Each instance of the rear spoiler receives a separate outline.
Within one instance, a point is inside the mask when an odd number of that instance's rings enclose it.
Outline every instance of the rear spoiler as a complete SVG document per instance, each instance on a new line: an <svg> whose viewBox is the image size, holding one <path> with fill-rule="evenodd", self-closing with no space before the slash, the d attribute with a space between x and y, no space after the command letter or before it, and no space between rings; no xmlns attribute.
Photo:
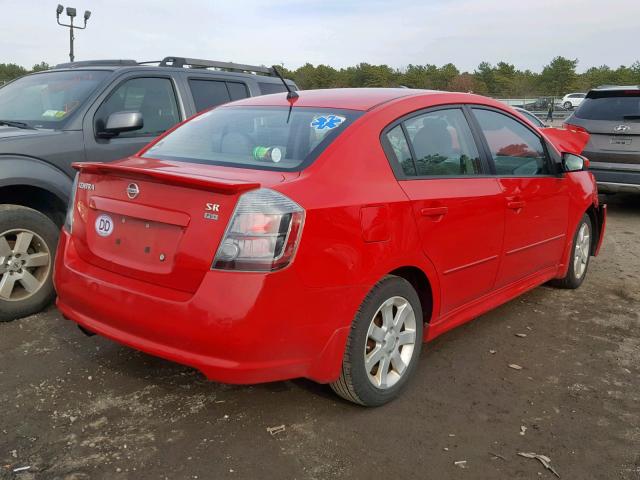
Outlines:
<svg viewBox="0 0 640 480"><path fill-rule="evenodd" d="M237 180L218 178L179 172L170 170L154 168L144 168L107 163L93 162L74 162L71 166L79 171L88 173L111 174L128 178L135 178L148 179L163 183L207 190L212 190L217 192L229 194L242 192L255 189L260 187L260 183Z"/></svg>
<svg viewBox="0 0 640 480"><path fill-rule="evenodd" d="M556 148L561 153L567 152L580 155L589 141L590 135L585 131L563 129L551 127L541 129L546 137Z"/></svg>

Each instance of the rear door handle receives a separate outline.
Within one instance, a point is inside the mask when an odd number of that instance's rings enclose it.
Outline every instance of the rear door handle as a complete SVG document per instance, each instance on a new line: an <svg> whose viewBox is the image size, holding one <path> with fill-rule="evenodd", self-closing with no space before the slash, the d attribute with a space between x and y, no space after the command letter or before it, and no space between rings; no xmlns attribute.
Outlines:
<svg viewBox="0 0 640 480"><path fill-rule="evenodd" d="M508 209L519 210L525 207L525 202L523 201L510 201L507 203Z"/></svg>
<svg viewBox="0 0 640 480"><path fill-rule="evenodd" d="M441 217L447 214L448 212L448 207L444 206L445 207L438 207L422 208L420 212L422 216L431 217Z"/></svg>

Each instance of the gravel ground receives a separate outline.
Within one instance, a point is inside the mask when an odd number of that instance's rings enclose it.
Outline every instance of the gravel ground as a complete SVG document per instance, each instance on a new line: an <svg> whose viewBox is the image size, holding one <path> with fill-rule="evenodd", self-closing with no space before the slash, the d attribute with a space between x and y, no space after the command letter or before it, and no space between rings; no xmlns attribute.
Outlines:
<svg viewBox="0 0 640 480"><path fill-rule="evenodd" d="M592 261L586 282L577 292L541 287L435 340L424 348L419 367L409 387L397 401L378 409L364 409L339 400L328 387L301 380L253 386L230 386L207 382L194 370L136 352L96 336L87 338L53 308L43 313L0 326L0 478L91 479L283 479L376 478L382 475L405 479L512 479L555 478L539 461L518 456L517 452L534 452L548 456L557 473L564 479L640 479L640 198L618 196L610 199L609 230L601 255ZM272 436L266 428L284 424L285 431ZM27 466L27 471L12 473L14 468ZM522 371L507 367L518 363Z"/></svg>

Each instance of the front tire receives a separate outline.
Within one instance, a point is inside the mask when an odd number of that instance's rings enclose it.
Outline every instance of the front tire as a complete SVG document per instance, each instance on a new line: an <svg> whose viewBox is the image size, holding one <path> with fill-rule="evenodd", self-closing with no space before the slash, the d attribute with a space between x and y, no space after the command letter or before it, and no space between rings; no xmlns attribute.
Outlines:
<svg viewBox="0 0 640 480"><path fill-rule="evenodd" d="M567 101L567 102L564 103L563 106L566 110L571 110L573 108L572 103Z"/></svg>
<svg viewBox="0 0 640 480"><path fill-rule="evenodd" d="M378 406L386 403L397 397L408 381L416 366L421 350L423 331L423 319L420 301L415 290L409 282L402 278L394 276L387 276L375 285L364 300L353 321L343 360L341 374L338 380L331 384L332 389L342 398L364 406Z"/></svg>
<svg viewBox="0 0 640 480"><path fill-rule="evenodd" d="M556 287L570 289L576 289L582 284L586 276L592 249L592 225L591 220L588 214L584 214L578 225L574 236L572 249L567 274L563 278L555 280L551 283Z"/></svg>
<svg viewBox="0 0 640 480"><path fill-rule="evenodd" d="M52 278L52 273L59 230L50 218L33 209L16 205L0 205L0 322L6 322L38 312L51 303L55 295Z"/></svg>

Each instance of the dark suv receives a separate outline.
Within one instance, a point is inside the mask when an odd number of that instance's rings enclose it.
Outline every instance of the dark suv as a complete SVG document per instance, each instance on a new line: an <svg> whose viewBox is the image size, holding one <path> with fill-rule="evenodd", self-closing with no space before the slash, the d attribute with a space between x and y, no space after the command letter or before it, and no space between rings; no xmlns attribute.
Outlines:
<svg viewBox="0 0 640 480"><path fill-rule="evenodd" d="M578 108L566 121L566 128L587 131L591 138L582 153L591 161L591 170L595 176L601 192L633 192L640 193L640 86L606 86L591 90Z"/></svg>
<svg viewBox="0 0 640 480"><path fill-rule="evenodd" d="M74 175L71 163L79 161L111 161L133 154L157 136L181 121L202 110L237 99L295 89L295 83L281 79L274 68L173 57L168 57L161 61L139 63L132 60L103 60L61 64L50 70L22 77L0 88L0 322L38 312L52 300L54 293L51 277L59 228L63 222Z"/></svg>

